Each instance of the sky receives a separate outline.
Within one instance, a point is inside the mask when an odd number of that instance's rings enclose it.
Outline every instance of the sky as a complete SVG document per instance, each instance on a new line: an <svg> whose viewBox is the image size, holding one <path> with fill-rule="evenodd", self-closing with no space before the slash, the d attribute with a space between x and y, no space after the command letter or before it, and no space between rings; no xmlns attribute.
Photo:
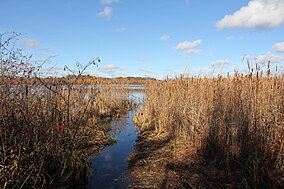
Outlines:
<svg viewBox="0 0 284 189"><path fill-rule="evenodd" d="M51 0L47 1L39 0L0 0L0 33L15 31L21 33L17 45L25 54L32 55L32 63L38 64L47 59L42 68L43 72L60 75L69 74L63 71L64 66L75 70L77 62L85 66L90 61L99 57L101 61L98 66L91 66L86 70L86 74L105 77L135 76L144 77L153 77L162 79L168 76L172 77L179 74L200 75L231 72L235 70L242 72L247 71L247 60L252 64L257 63L264 66L270 61L274 67L284 67L284 0L220 0L216 1L208 0L78 0Z"/></svg>

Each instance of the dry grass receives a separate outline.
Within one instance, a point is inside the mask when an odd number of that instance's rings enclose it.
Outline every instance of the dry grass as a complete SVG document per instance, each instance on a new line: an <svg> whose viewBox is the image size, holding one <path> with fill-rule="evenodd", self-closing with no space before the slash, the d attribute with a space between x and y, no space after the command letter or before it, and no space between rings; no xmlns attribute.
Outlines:
<svg viewBox="0 0 284 189"><path fill-rule="evenodd" d="M105 141L105 134L106 128L101 126L102 123L109 121L111 117L115 116L126 110L132 105L129 101L127 92L122 90L118 91L110 89L101 89L87 88L83 86L77 86L77 81L89 65L97 64L98 58L90 62L85 66L79 66L79 75L69 69L75 80L71 82L67 80L61 79L59 85L56 78L52 78L53 86L45 82L45 79L38 77L37 72L41 69L34 67L31 63L31 56L27 57L22 54L20 49L14 48L18 34L14 32L9 33L0 34L0 132L0 188L53 188L60 187L64 185L71 186L78 183L84 185L84 180L89 163L88 160L89 154L95 152L89 148L97 150L101 144Z"/></svg>
<svg viewBox="0 0 284 189"><path fill-rule="evenodd" d="M156 133L156 137L167 134L171 139L173 148L172 152L175 158L168 161L188 162L188 158L195 154L216 169L226 174L227 182L230 186L247 187L277 187L284 186L284 75L272 76L262 76L258 73L254 75L252 73L246 76L236 73L232 78L180 78L172 80L165 80L155 84L147 90L147 97L144 102L141 110L134 119L140 125L143 132L147 131L151 133ZM190 176L185 178L190 183ZM197 184L196 187L202 186Z"/></svg>
<svg viewBox="0 0 284 189"><path fill-rule="evenodd" d="M2 88L1 93L0 119L1 154L0 183L4 188L13 186L17 188L26 187L34 187L59 186L63 184L73 184L85 177L86 171L88 167L88 156L95 151L88 151L83 147L88 147L89 141L98 148L105 139L103 133L104 129L99 127L100 123L106 121L129 108L130 106L127 93L119 92L119 93L112 90L84 89L64 89L60 86L52 88L30 89L26 95L26 88L13 89L13 87ZM93 133L90 137L90 132Z"/></svg>

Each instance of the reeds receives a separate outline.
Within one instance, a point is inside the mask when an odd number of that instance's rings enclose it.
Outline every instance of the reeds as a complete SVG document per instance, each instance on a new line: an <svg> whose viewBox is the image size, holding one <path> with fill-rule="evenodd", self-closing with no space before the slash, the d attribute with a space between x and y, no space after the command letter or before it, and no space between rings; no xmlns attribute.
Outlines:
<svg viewBox="0 0 284 189"><path fill-rule="evenodd" d="M217 168L226 172L228 176L236 178L234 182L238 183L240 187L278 187L284 184L284 77L280 74L273 76L269 75L265 76L251 73L247 75L243 75L236 73L233 77L224 78L220 77L216 78L179 78L171 80L165 80L154 84L147 90L147 94L141 109L134 119L140 125L142 130L152 130L159 134L166 133L171 137L175 144L180 144L174 153L177 155L187 153L182 151L190 150L203 155L199 156L214 164Z"/></svg>
<svg viewBox="0 0 284 189"><path fill-rule="evenodd" d="M76 184L82 184L84 188L84 180L88 166L88 158L90 154L95 152L90 149L99 147L105 139L104 134L105 129L100 127L101 123L122 112L129 108L128 94L124 91L117 91L110 89L97 89L85 86L77 86L75 82L60 80L60 84L56 84L57 78L51 78L53 81L53 85L47 84L43 78L37 77L35 68L29 63L31 58L22 55L20 49L14 49L15 41L14 41L18 34L13 33L6 40L2 38L5 34L0 34L0 76L0 178L0 188L55 188L65 186L74 186ZM86 68L86 66L79 71L79 75L73 74L76 82ZM95 63L91 61L87 66Z"/></svg>
<svg viewBox="0 0 284 189"><path fill-rule="evenodd" d="M92 89L86 90L66 89L62 86L57 86L53 88L33 89L33 86L29 86L29 92L26 96L26 89L22 87L16 89L10 88L5 90L1 90L0 122L1 152L0 185L3 186L20 188L24 186L34 187L62 185L64 183L81 181L85 176L88 165L88 155L95 152L89 151L87 154L84 146L93 136L89 136L89 131L94 132L99 130L98 126L101 121L109 117L113 117L129 108L129 105L127 93L118 93L111 90L104 90ZM105 140L104 137L99 140Z"/></svg>

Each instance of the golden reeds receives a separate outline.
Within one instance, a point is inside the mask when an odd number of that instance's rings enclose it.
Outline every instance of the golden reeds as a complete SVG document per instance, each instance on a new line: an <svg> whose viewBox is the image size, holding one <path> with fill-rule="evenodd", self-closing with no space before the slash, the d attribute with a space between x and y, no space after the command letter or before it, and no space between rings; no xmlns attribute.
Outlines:
<svg viewBox="0 0 284 189"><path fill-rule="evenodd" d="M146 97L141 110L137 114L134 120L140 125L142 130L154 130L157 134L166 133L174 139L175 143L182 144L175 153L179 154L181 150L187 150L189 145L191 150L202 152L202 156L210 162L215 162L217 167L224 169L228 174L236 171L235 175L241 182L245 180L248 186L260 186L275 187L284 184L284 145L284 75L268 76L251 75L245 76L236 73L234 77L228 78L179 78L171 80L165 80L154 84L148 88Z"/></svg>

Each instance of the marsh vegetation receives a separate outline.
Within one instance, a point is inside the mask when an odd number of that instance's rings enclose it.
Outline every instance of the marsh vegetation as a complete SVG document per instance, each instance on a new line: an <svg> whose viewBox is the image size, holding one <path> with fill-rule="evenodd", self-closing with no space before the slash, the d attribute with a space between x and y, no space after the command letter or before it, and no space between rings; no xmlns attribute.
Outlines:
<svg viewBox="0 0 284 189"><path fill-rule="evenodd" d="M125 86L132 84L147 86L138 90L144 90L145 96L140 109L133 118L141 130L134 151L129 158L129 170L134 181L131 188L279 188L284 186L284 75L278 68L273 72L269 62L265 72L257 66L246 74L235 73L226 77L179 77L163 80L136 78L127 78L105 79L83 75L86 68L98 64L99 59L92 60L84 66L78 65L78 73L66 67L70 72L69 76L58 78L54 77L44 78L38 75L40 68L31 64L31 56L27 57L22 54L20 49L15 49L13 43L18 34L12 33L10 37L0 41L1 64L0 87L0 188L59 188L63 186L72 187L85 187L90 156L98 153L102 146L117 143L116 138L106 136L107 131L111 129L108 123L115 117L119 117L135 105L127 87L106 87L118 83Z"/></svg>
<svg viewBox="0 0 284 189"><path fill-rule="evenodd" d="M105 123L129 109L134 105L128 99L129 94L125 89L117 90L110 88L81 87L76 85L87 67L98 63L98 59L91 61L85 66L80 66L78 74L71 71L73 78L70 82L69 78L63 78L56 84L57 78L48 78L55 83L50 83L44 78L39 77L38 73L39 69L31 64L31 56L27 57L22 54L21 49L14 49L14 43L18 35L17 33L8 33L9 37L4 39L1 37L6 37L4 34L0 36L1 69L0 82L1 86L0 119L0 188L44 188L48 187L53 188L64 186L85 185L84 181L89 164L88 157L92 154L98 153L100 147L112 141L105 136L105 132L110 129Z"/></svg>
<svg viewBox="0 0 284 189"><path fill-rule="evenodd" d="M186 78L182 77L174 79L161 81L146 90L146 97L141 109L133 120L141 127L141 139L137 144L136 152L132 155L130 163L132 176L137 179L134 188L152 187L163 188L279 188L284 187L284 79L283 74L276 73L272 76L269 65L266 72L257 69L246 74L235 72L233 76L213 78Z"/></svg>

